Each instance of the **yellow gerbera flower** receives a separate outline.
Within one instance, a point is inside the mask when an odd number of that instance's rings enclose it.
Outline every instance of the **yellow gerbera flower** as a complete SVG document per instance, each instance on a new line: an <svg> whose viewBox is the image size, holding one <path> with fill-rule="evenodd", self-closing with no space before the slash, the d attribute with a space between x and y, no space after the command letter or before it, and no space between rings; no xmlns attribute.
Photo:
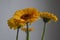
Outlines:
<svg viewBox="0 0 60 40"><path fill-rule="evenodd" d="M13 17L16 19L22 19L26 21L27 22L31 23L35 21L39 16L39 11L38 13L37 9L33 8L25 8L27 9L18 10L16 11Z"/></svg>
<svg viewBox="0 0 60 40"><path fill-rule="evenodd" d="M43 21L48 22L50 20L52 20L56 22L58 20L57 16L48 12L41 12L40 15L41 18L43 18Z"/></svg>
<svg viewBox="0 0 60 40"><path fill-rule="evenodd" d="M27 28L22 28L20 29L26 32L27 30ZM33 28L28 28L29 33L31 31L33 31Z"/></svg>
<svg viewBox="0 0 60 40"><path fill-rule="evenodd" d="M13 27L14 30L18 28L19 26L19 28L25 25L24 20L17 20L13 18L10 18L8 21L8 25L10 28L11 30Z"/></svg>

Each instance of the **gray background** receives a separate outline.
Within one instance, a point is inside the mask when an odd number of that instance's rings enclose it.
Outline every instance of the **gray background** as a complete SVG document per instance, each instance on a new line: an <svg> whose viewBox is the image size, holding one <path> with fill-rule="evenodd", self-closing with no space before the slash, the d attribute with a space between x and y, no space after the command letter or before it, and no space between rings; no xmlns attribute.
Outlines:
<svg viewBox="0 0 60 40"><path fill-rule="evenodd" d="M7 24L7 20L11 17L12 17L12 16L16 10L29 7L34 7L38 9L40 11L46 11L51 12L58 16L59 19L58 22L54 22L52 20L51 23L47 24L47 26L44 40L60 40L60 15L59 17L60 13L60 1L59 0L55 1L57 0L0 0L0 40L15 40L16 34L16 29L14 32L13 28L11 31L9 28ZM30 27L33 26L34 28L34 32L33 30L30 34L30 40L41 40L41 36L43 28L43 23L42 19L40 20L39 20L33 23ZM25 32L24 32L20 30L19 35L19 40L25 40L25 36L26 36Z"/></svg>

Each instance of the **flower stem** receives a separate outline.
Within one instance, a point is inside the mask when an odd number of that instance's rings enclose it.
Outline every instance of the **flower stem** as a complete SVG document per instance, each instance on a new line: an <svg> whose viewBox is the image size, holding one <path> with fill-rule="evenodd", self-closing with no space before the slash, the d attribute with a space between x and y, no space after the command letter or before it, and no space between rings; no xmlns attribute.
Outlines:
<svg viewBox="0 0 60 40"><path fill-rule="evenodd" d="M17 30L16 40L18 40L19 28L19 26Z"/></svg>
<svg viewBox="0 0 60 40"><path fill-rule="evenodd" d="M27 32L26 40L29 40L29 32L28 27L29 29L28 24L27 22L27 29L26 34Z"/></svg>
<svg viewBox="0 0 60 40"><path fill-rule="evenodd" d="M42 36L41 40L45 39L44 38L45 31L46 27L46 22L44 22L44 26Z"/></svg>

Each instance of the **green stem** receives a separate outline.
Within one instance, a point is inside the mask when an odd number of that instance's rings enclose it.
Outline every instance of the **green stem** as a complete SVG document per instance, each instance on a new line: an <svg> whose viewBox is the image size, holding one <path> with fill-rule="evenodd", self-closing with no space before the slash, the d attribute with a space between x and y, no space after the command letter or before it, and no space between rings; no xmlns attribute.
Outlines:
<svg viewBox="0 0 60 40"><path fill-rule="evenodd" d="M18 40L19 28L17 30L16 40Z"/></svg>
<svg viewBox="0 0 60 40"><path fill-rule="evenodd" d="M44 26L42 36L41 40L45 39L44 38L45 31L46 27L46 23L44 21Z"/></svg>
<svg viewBox="0 0 60 40"><path fill-rule="evenodd" d="M27 22L27 29L26 34L27 32L26 40L29 40L29 32L28 27L29 29L28 24Z"/></svg>

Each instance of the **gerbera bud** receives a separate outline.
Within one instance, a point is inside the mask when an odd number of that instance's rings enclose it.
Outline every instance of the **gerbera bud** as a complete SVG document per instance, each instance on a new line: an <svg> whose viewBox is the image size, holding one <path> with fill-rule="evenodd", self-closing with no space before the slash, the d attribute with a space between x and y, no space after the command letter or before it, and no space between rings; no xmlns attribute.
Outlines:
<svg viewBox="0 0 60 40"><path fill-rule="evenodd" d="M27 30L27 28L22 28L20 29L26 32ZM31 31L33 31L33 28L28 28L29 33Z"/></svg>

